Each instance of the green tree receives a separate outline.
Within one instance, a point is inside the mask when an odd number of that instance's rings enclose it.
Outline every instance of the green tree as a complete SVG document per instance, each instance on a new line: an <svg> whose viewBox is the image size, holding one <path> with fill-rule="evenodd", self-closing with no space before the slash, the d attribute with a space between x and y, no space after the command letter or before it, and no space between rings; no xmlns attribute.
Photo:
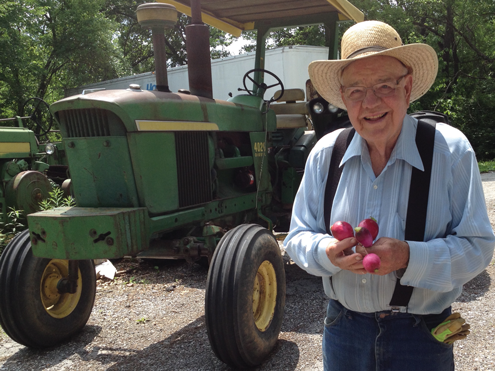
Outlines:
<svg viewBox="0 0 495 371"><path fill-rule="evenodd" d="M119 24L117 32L118 38L118 42L121 52L123 70L120 75L128 75L134 73L140 73L154 71L154 64L151 37L151 30L142 28L137 22L136 11L137 7L141 4L147 2L147 0L106 0L105 10L105 16ZM173 67L187 65L186 36L186 26L191 23L191 18L179 12L178 20L174 27L165 30L165 43L168 62L168 67ZM225 33L210 26L210 46L212 58L218 58L228 56L229 52L226 50L222 50L221 46L228 46L231 42L231 37Z"/></svg>
<svg viewBox="0 0 495 371"><path fill-rule="evenodd" d="M120 72L120 76L129 75L135 73L149 72L154 70L153 52L151 38L151 30L141 27L137 21L136 10L139 5L148 2L145 0L106 0L105 5L105 16L119 25L116 31L117 41L121 54L121 64L123 68ZM179 65L185 64L186 60L184 48L185 36L184 28L186 23L187 17L180 14L177 24L171 29L165 30L165 38L167 53L169 60L169 67Z"/></svg>
<svg viewBox="0 0 495 371"><path fill-rule="evenodd" d="M4 2L0 7L0 51L0 116L9 116L22 113L23 103L33 95L52 102L62 97L64 88L104 79L117 77L117 66L119 60L113 43L115 24L104 17L101 11L104 4L104 0L17 0Z"/></svg>
<svg viewBox="0 0 495 371"><path fill-rule="evenodd" d="M285 46L302 45L325 46L325 28L321 25L314 25L310 26L305 26L289 28L283 28L276 30L270 32L267 38L266 48L269 49ZM247 52L255 51L257 34L256 31L249 31L242 34L245 40L252 42L242 47L242 51Z"/></svg>

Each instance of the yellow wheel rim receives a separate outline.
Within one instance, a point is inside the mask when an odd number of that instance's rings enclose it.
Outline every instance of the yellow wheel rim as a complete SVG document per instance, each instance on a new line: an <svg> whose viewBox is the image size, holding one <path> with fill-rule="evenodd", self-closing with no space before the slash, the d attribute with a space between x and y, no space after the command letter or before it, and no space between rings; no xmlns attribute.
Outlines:
<svg viewBox="0 0 495 371"><path fill-rule="evenodd" d="M68 293L60 294L57 288L58 282L62 279L68 277L68 260L62 260L54 259L49 262L43 273L40 285L40 291L42 304L49 315L58 319L67 317L76 307L80 299L82 290L82 281L80 269L78 273L77 288L76 293L72 294Z"/></svg>
<svg viewBox="0 0 495 371"><path fill-rule="evenodd" d="M255 279L253 290L253 314L255 323L258 329L262 332L266 331L272 320L275 312L277 291L276 273L272 264L266 259L259 267Z"/></svg>

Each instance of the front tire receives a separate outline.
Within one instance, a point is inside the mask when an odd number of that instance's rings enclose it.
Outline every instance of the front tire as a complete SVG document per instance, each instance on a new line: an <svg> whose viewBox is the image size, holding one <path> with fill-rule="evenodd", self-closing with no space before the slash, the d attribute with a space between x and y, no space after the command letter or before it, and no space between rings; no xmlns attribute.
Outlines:
<svg viewBox="0 0 495 371"><path fill-rule="evenodd" d="M286 286L284 264L277 241L269 231L259 225L241 225L229 231L220 241L215 251L208 274L206 294L206 325L210 343L215 354L223 362L234 368L250 368L261 364L268 356L277 342L283 319Z"/></svg>
<svg viewBox="0 0 495 371"><path fill-rule="evenodd" d="M79 261L78 287L74 294L68 293L60 294L56 287L59 280L68 276L68 261L64 260L39 258L34 256L32 252L29 231L26 230L15 237L6 247L0 259L0 324L6 333L15 341L28 347L41 348L53 346L70 337L82 329L88 320L94 304L96 289L96 278L93 260L85 260Z"/></svg>

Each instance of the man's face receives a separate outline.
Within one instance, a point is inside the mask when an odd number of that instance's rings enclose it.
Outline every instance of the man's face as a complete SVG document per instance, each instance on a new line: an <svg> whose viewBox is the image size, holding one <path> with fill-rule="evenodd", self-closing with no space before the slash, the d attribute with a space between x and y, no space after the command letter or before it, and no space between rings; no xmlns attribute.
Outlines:
<svg viewBox="0 0 495 371"><path fill-rule="evenodd" d="M378 97L371 88L366 91L364 99L360 101L353 101L349 99L341 92L343 101L347 108L350 121L358 133L371 145L393 147L400 133L403 120L409 106L412 83L412 78L403 64L393 57L381 56L376 56L353 62L344 69L342 76L342 81L344 88L359 86L370 88L378 84L386 83L396 87L397 80L406 75L399 83L393 94L385 97Z"/></svg>

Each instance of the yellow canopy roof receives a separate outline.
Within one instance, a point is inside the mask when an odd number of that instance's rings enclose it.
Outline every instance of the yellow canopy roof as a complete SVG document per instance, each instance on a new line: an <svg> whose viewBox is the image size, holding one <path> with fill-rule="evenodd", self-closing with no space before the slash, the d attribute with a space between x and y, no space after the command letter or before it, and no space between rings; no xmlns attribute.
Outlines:
<svg viewBox="0 0 495 371"><path fill-rule="evenodd" d="M286 18L309 17L312 15L321 15L326 13L337 12L340 20L353 20L357 22L364 21L364 14L347 0L205 0L201 2L203 22L238 37L245 30L251 30L255 28L255 23ZM190 0L156 0L159 2L167 3L175 6L178 11L187 15L191 16Z"/></svg>

